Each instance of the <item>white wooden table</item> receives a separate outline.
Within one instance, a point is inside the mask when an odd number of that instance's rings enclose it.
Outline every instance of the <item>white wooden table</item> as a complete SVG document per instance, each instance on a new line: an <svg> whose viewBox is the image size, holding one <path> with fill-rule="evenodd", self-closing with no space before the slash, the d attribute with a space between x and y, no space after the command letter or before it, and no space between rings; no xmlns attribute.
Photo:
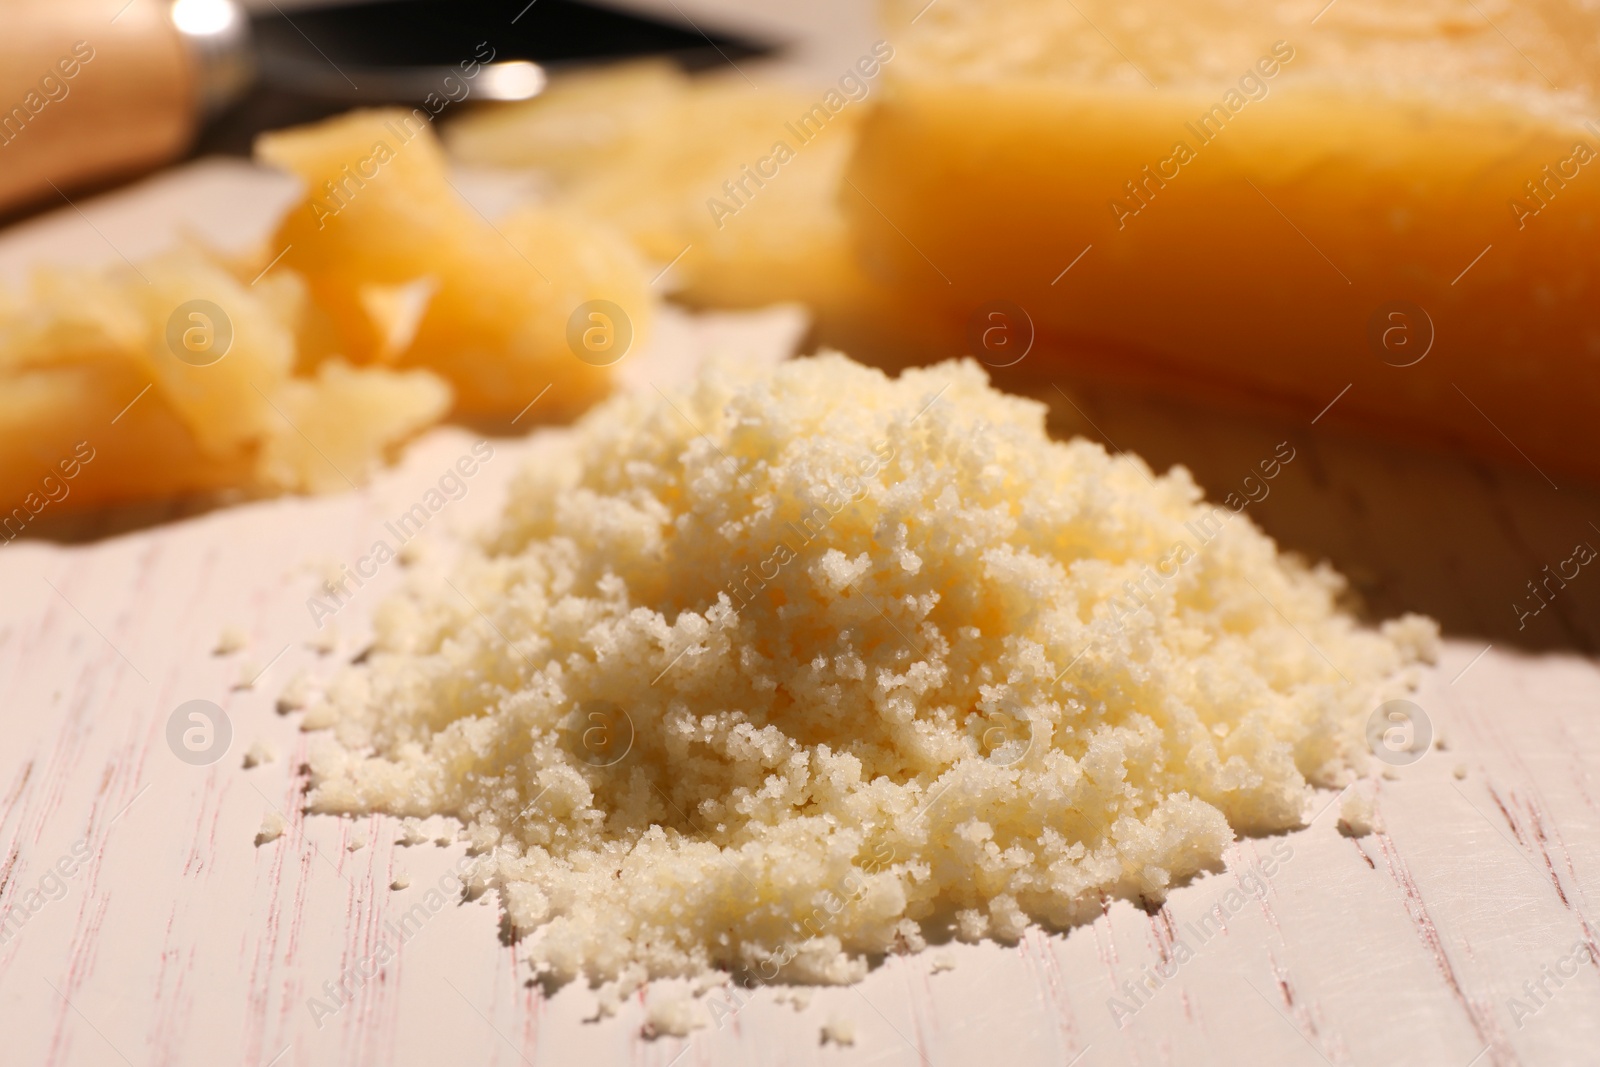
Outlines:
<svg viewBox="0 0 1600 1067"><path fill-rule="evenodd" d="M0 551L0 909L25 910L0 949L0 1062L23 1064L625 1064L1018 1064L1576 1064L1600 1061L1600 970L1579 946L1600 947L1593 919L1600 886L1600 671L1600 578L1585 574L1521 632L1511 608L1527 581L1582 539L1600 545L1600 494L1519 471L1339 436L1308 424L1312 413L1232 414L1065 378L1026 386L1054 404L1054 428L1099 436L1157 463L1188 462L1203 484L1225 491L1271 444L1289 437L1303 453L1251 514L1286 546L1338 563L1378 616L1423 609L1446 624L1446 656L1416 697L1447 745L1378 783L1382 832L1356 840L1336 832L1337 804L1300 832L1236 844L1226 872L1180 887L1154 916L1119 901L1092 925L1053 935L1034 930L1016 947L956 945L886 961L858 987L815 990L802 1010L767 988L721 1026L649 1041L639 1033L649 992L597 1023L592 993L574 984L546 998L515 947L501 942L494 895L442 909L333 1017L315 1018L306 1001L374 951L384 933L464 852L463 844L400 846L395 821L303 816L305 734L273 705L284 684L303 667L326 675L365 646L371 610L400 574L389 567L337 616L338 648L319 654L306 604L326 562L349 562L474 439L460 428L434 430L365 490L321 499L283 499L200 513L170 506L58 524ZM258 228L287 193L272 177L228 165L201 167L115 198L40 220L0 238L0 279L43 257L88 261L149 253L181 217L216 240L235 241ZM628 371L635 384L687 374L696 353L714 349L773 359L794 343L791 313L695 322L676 316ZM509 441L424 537L444 554L457 534L493 516L526 443ZM167 745L168 716L191 698L220 703L234 730L228 755L207 767L184 764ZM1140 1002L1124 989L1176 953L1175 938L1193 955ZM836 1015L856 1024L853 1048L819 1044L820 1025ZM234 625L249 635L242 653L212 655L220 631ZM278 760L245 770L241 756L258 739L278 750ZM256 847L256 829L274 811L288 822L282 838ZM1259 897L1235 892L1270 858L1276 861ZM1226 920L1199 933L1206 913L1221 905ZM236 683L266 667L253 689Z"/></svg>

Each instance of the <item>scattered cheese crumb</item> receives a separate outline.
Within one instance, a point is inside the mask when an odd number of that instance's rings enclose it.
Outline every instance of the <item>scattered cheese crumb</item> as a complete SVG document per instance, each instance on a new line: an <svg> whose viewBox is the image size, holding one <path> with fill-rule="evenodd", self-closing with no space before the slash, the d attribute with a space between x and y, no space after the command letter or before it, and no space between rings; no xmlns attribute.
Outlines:
<svg viewBox="0 0 1600 1067"><path fill-rule="evenodd" d="M1372 791L1354 785L1346 793L1340 809L1339 829L1348 837L1362 837L1383 830Z"/></svg>
<svg viewBox="0 0 1600 1067"><path fill-rule="evenodd" d="M409 875L402 872L396 875L390 885L391 890L398 891L404 890L410 886L411 882Z"/></svg>
<svg viewBox="0 0 1600 1067"><path fill-rule="evenodd" d="M659 992L651 997L646 1010L646 1018L641 1032L647 1039L665 1035L670 1036L685 1037L694 1029L703 1027L707 1024L703 1010L693 997L686 991L675 989Z"/></svg>
<svg viewBox="0 0 1600 1067"><path fill-rule="evenodd" d="M237 680L234 685L234 689L252 689L264 670L264 665L252 659L248 659L241 662Z"/></svg>
<svg viewBox="0 0 1600 1067"><path fill-rule="evenodd" d="M855 1042L856 1030L854 1021L846 1017L833 1015L824 1023L821 1029L821 1044L825 1045L831 1043L840 1047L853 1046Z"/></svg>
<svg viewBox="0 0 1600 1067"><path fill-rule="evenodd" d="M263 818L254 842L258 847L264 844L278 839L283 833L286 827L285 819L276 812L268 812Z"/></svg>
<svg viewBox="0 0 1600 1067"><path fill-rule="evenodd" d="M798 1012L803 1011L810 1005L812 997L812 991L804 987L793 987L786 990L780 990L774 997L775 1003L787 1003Z"/></svg>
<svg viewBox="0 0 1600 1067"><path fill-rule="evenodd" d="M276 710L281 715L286 715L294 711L304 709L310 701L313 687L311 676L303 669L294 675L276 699Z"/></svg>
<svg viewBox="0 0 1600 1067"><path fill-rule="evenodd" d="M1281 553L1244 515L1207 503L1183 467L1162 475L1089 441L1051 442L1042 405L996 392L970 359L889 376L828 354L770 368L718 365L666 402L653 391L617 396L564 433L547 436L510 491L504 519L441 580L418 573L378 610L372 654L331 682L312 748L313 811L460 816L473 841L493 839L470 878L496 893L538 973L599 982L602 1015L646 978L727 970L814 984L858 981L875 955L921 950L925 917L953 913L958 938L1016 941L1031 922L1059 928L1100 915L1105 895L1149 903L1220 859L1236 835L1299 827L1313 786L1337 783L1364 757L1364 722L1438 640L1434 623L1412 616L1371 631L1337 609L1343 580Z"/></svg>
<svg viewBox="0 0 1600 1067"><path fill-rule="evenodd" d="M597 1006L596 1018L607 1018L617 1014L623 1001L630 997L646 983L648 975L644 968L638 964L630 963L620 968L613 980L602 983L596 990Z"/></svg>
<svg viewBox="0 0 1600 1067"><path fill-rule="evenodd" d="M225 626L220 632L212 653L217 656L226 656L244 649L249 643L249 637L247 632L238 626Z"/></svg>
<svg viewBox="0 0 1600 1067"><path fill-rule="evenodd" d="M953 954L946 950L937 953L933 956L930 967L930 974L937 974L955 969L956 964Z"/></svg>
<svg viewBox="0 0 1600 1067"><path fill-rule="evenodd" d="M258 739L250 747L243 756L243 767L249 769L259 765L275 761L277 757L276 751L273 747Z"/></svg>
<svg viewBox="0 0 1600 1067"><path fill-rule="evenodd" d="M424 560L429 553L428 544L425 540L419 537L414 537L401 545L396 554L397 559L403 567L410 567Z"/></svg>
<svg viewBox="0 0 1600 1067"><path fill-rule="evenodd" d="M369 841L365 826L358 826L352 829L346 846L348 851L355 852L365 847Z"/></svg>
<svg viewBox="0 0 1600 1067"><path fill-rule="evenodd" d="M1461 780L1466 778L1468 774L1468 767L1464 764L1457 764L1453 770L1453 775L1456 779Z"/></svg>

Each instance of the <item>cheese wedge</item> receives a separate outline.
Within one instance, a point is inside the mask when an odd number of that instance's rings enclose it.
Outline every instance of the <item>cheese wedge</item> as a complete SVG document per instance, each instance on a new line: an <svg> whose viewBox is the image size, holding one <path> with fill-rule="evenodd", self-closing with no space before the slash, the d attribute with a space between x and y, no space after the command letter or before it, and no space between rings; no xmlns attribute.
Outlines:
<svg viewBox="0 0 1600 1067"><path fill-rule="evenodd" d="M1147 376L1297 406L1309 420L1337 398L1327 420L1365 423L1531 463L1550 478L1560 469L1600 475L1600 450L1588 443L1600 402L1600 12L1568 0L1528 4L1327 0L1280 4L1008 0L892 1L887 9L899 53L884 95L865 121L841 197L852 217L859 258L899 298L927 310L943 351L987 356L973 322L1002 300L1035 346L1023 369L1045 374L1065 367Z"/></svg>

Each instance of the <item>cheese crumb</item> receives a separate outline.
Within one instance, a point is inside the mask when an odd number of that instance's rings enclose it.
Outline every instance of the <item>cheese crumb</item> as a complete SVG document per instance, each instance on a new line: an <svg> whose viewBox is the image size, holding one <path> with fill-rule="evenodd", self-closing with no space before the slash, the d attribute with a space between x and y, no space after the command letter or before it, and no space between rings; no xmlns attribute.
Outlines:
<svg viewBox="0 0 1600 1067"><path fill-rule="evenodd" d="M263 818L254 842L258 846L274 841L281 837L286 827L285 819L276 812L268 812Z"/></svg>
<svg viewBox="0 0 1600 1067"><path fill-rule="evenodd" d="M261 740L256 740L245 753L243 759L243 765L245 769L253 768L259 765L275 761L277 757L276 749Z"/></svg>
<svg viewBox="0 0 1600 1067"><path fill-rule="evenodd" d="M410 876L404 873L398 873L389 885L392 891L401 891L409 887L411 883Z"/></svg>
<svg viewBox="0 0 1600 1067"><path fill-rule="evenodd" d="M854 1021L846 1017L835 1015L830 1017L821 1028L821 1044L833 1044L841 1047L855 1045L856 1029Z"/></svg>
<svg viewBox="0 0 1600 1067"><path fill-rule="evenodd" d="M619 395L565 433L544 438L511 490L503 520L455 566L449 583L418 574L378 611L372 655L335 678L314 721L333 730L312 743L313 811L459 817L479 856L472 884L495 889L539 973L600 982L602 1015L648 978L722 969L766 982L843 983L860 979L873 956L924 948L923 924L953 915L958 938L1016 941L1032 922L1059 929L1100 915L1104 895L1152 903L1201 870L1218 869L1235 835L1300 827L1314 785L1342 784L1364 759L1364 725L1373 708L1414 681L1414 664L1436 646L1436 627L1413 616L1371 631L1337 609L1342 579L1280 552L1247 518L1209 504L1183 467L1162 475L1086 440L1050 441L1041 404L995 392L972 360L907 371L896 380L830 353L768 369L715 365L683 392Z"/></svg>
<svg viewBox="0 0 1600 1067"><path fill-rule="evenodd" d="M249 643L249 636L242 628L235 626L226 626L220 632L213 649L213 654L217 656L225 656L239 651L247 647Z"/></svg>
<svg viewBox="0 0 1600 1067"><path fill-rule="evenodd" d="M309 704L312 694L313 682L309 672L302 670L294 675L276 699L276 709L279 715L286 715L298 710L302 710Z"/></svg>
<svg viewBox="0 0 1600 1067"><path fill-rule="evenodd" d="M787 990L780 990L774 998L776 1003L788 1003L796 1012L801 1012L810 1006L813 992L808 988L802 987L794 987Z"/></svg>
<svg viewBox="0 0 1600 1067"><path fill-rule="evenodd" d="M644 1037L653 1038L665 1035L681 1037L688 1036L692 1029L706 1026L704 1014L695 1000L687 991L677 989L652 995L646 1010L646 1019L641 1031Z"/></svg>
<svg viewBox="0 0 1600 1067"><path fill-rule="evenodd" d="M233 688L240 690L246 690L253 689L256 681L258 681L265 668L263 664L253 659L246 659L241 662L237 678Z"/></svg>
<svg viewBox="0 0 1600 1067"><path fill-rule="evenodd" d="M630 997L644 985L647 979L647 974L643 967L637 964L628 964L619 969L617 977L610 981L602 983L596 991L597 1003L596 1019L611 1017L617 1014L624 1000Z"/></svg>
<svg viewBox="0 0 1600 1067"><path fill-rule="evenodd" d="M1375 797L1371 791L1353 786L1346 794L1342 803L1339 824L1341 832L1350 837L1363 837L1383 830L1382 823L1376 807Z"/></svg>

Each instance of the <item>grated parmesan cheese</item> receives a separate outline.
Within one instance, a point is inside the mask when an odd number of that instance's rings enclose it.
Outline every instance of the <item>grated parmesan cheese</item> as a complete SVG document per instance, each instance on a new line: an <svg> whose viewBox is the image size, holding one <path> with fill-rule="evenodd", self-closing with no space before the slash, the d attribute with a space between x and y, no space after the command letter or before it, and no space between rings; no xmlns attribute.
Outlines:
<svg viewBox="0 0 1600 1067"><path fill-rule="evenodd" d="M312 743L313 810L459 819L480 855L472 884L495 889L537 968L560 978L606 982L600 1011L650 977L736 971L740 981L853 982L875 954L922 949L925 931L1013 942L1031 922L1059 928L1100 914L1102 894L1153 902L1198 871L1217 868L1233 837L1301 826L1312 785L1342 784L1363 761L1363 725L1378 701L1406 688L1437 642L1433 623L1411 616L1372 631L1335 608L1342 579L1284 554L1246 518L1207 504L1183 467L1161 475L1085 440L1050 441L1042 405L996 392L971 360L907 371L896 380L833 353L768 369L715 366L683 393L621 395L536 447L496 528L443 579L419 574L378 613L373 654L335 679L304 725L332 731Z"/></svg>

